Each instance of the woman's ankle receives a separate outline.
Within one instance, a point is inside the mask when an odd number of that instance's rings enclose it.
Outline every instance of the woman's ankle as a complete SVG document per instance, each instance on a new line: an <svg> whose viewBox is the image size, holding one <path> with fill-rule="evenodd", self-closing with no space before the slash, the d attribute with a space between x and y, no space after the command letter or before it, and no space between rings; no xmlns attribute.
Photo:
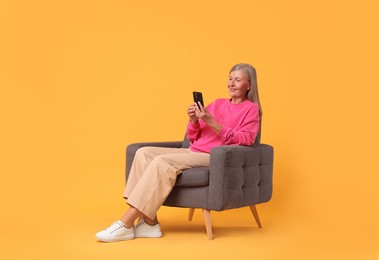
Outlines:
<svg viewBox="0 0 379 260"><path fill-rule="evenodd" d="M134 223L131 223L126 221L122 219L120 219L121 223L123 223L124 227L128 229L132 228L134 225Z"/></svg>
<svg viewBox="0 0 379 260"><path fill-rule="evenodd" d="M153 219L153 220L147 217L144 217L143 219L145 223L151 226L157 225L158 223L158 222L157 218Z"/></svg>

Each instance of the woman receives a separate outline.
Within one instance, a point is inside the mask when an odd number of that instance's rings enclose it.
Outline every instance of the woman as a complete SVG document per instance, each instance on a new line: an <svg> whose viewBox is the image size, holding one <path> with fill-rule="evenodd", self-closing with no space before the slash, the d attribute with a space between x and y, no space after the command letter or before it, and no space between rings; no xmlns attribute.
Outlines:
<svg viewBox="0 0 379 260"><path fill-rule="evenodd" d="M228 84L230 99L218 99L205 108L199 103L198 107L194 102L187 110L189 121L187 128L187 136L190 141L189 149L180 148L144 147L137 150L125 189L124 196L130 207L121 217L108 228L95 234L98 240L108 242L132 239L136 237L161 237L162 235L156 213L174 187L177 175L185 169L197 167L207 167L210 163L210 152L212 148L221 145L252 145L259 131L259 124L262 113L259 100L255 68L248 64L237 64L230 69ZM139 218L137 225L133 223Z"/></svg>

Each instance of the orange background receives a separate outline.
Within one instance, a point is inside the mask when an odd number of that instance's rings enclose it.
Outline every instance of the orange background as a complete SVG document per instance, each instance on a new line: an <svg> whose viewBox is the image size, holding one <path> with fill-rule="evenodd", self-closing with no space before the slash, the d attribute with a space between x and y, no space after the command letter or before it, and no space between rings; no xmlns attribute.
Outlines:
<svg viewBox="0 0 379 260"><path fill-rule="evenodd" d="M39 1L1 1L0 6L0 47L1 175L0 254L2 259L106 259L112 259L164 257L168 259L229 259L237 255L248 258L261 257L265 259L379 259L378 144L378 72L379 62L378 17L379 5L377 1L319 1L258 1L254 0L216 1ZM195 214L195 223L185 222L187 210L162 207L160 217L165 237L159 240L139 240L109 244L95 243L94 234L114 221L126 208L121 197L124 183L125 147L131 142L181 140L187 123L186 108L192 102L191 91L202 91L206 103L227 95L226 82L229 68L240 61L256 66L261 100L264 114L262 141L275 147L274 194L271 202L257 206L264 228L258 231L247 208L213 214L215 240L207 241L200 213Z"/></svg>

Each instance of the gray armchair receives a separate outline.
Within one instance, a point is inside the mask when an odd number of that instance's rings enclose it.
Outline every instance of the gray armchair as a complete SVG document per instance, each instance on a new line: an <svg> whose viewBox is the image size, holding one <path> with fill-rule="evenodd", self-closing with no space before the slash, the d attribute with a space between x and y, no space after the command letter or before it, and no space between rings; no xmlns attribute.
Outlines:
<svg viewBox="0 0 379 260"><path fill-rule="evenodd" d="M211 210L220 211L247 206L249 206L257 224L261 229L261 225L255 205L261 203L269 201L272 195L273 153L273 147L265 144L260 144L260 133L256 139L255 144L249 147L239 146L220 146L213 149L210 154L210 167L195 168L184 170L177 178L175 186L163 205L168 206L189 208L189 220L191 221L195 208L199 208L203 210L207 235L210 240L213 238L210 214ZM185 148L189 147L189 141L185 136L184 141L170 142L153 142L137 143L128 145L126 152L126 179L127 179L135 153L138 149L144 146L153 146L179 148Z"/></svg>

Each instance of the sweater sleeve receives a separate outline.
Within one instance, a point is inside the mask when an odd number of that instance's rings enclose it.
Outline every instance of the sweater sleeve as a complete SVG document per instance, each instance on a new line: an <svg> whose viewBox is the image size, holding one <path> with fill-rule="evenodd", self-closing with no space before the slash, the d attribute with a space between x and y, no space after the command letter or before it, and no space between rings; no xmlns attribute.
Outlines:
<svg viewBox="0 0 379 260"><path fill-rule="evenodd" d="M202 130L201 130L202 128L205 124L200 118L196 124L192 124L189 120L187 127L187 138L190 140L191 144L194 140L195 141L200 138ZM212 102L207 107L206 106L207 110L212 110L215 102Z"/></svg>
<svg viewBox="0 0 379 260"><path fill-rule="evenodd" d="M187 137L190 142L192 142L196 140L200 137L201 133L200 125L199 122L195 124L193 124L190 122L188 122L187 129Z"/></svg>
<svg viewBox="0 0 379 260"><path fill-rule="evenodd" d="M257 135L259 131L260 118L259 117L259 109L251 109L245 116L242 124L238 129L234 129L227 127L223 127L219 133L220 138L222 139L225 144L230 145L243 145L248 146L253 144Z"/></svg>

